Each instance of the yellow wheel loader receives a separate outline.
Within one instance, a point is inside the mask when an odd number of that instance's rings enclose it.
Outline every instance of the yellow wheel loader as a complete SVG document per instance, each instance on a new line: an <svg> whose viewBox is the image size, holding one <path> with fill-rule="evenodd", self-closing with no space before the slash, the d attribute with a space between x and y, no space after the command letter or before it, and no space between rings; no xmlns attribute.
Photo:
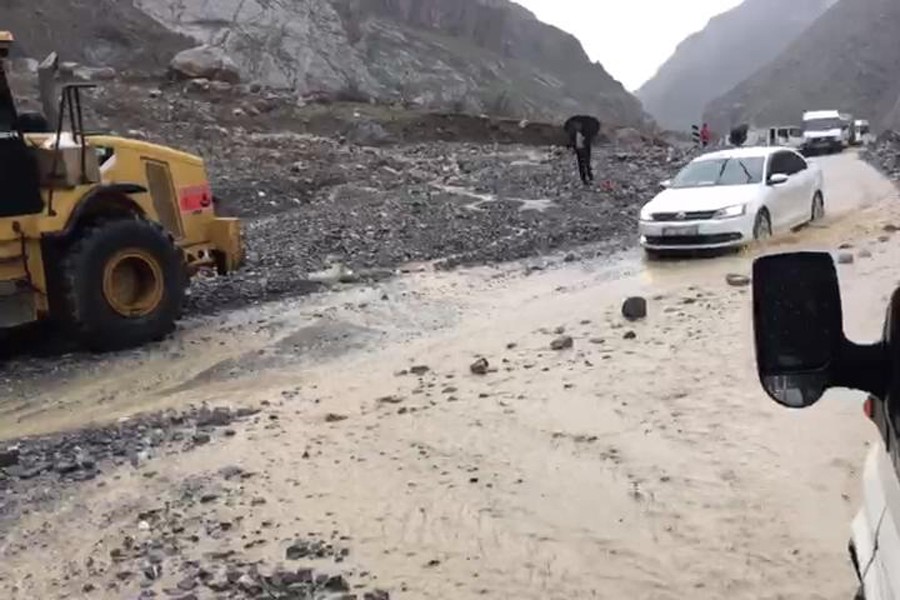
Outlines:
<svg viewBox="0 0 900 600"><path fill-rule="evenodd" d="M98 351L122 349L162 338L174 329L191 276L206 266L225 274L239 267L244 255L239 221L217 216L204 162L197 156L137 140L85 133L80 92L90 84L63 84L55 113L49 121L17 114L4 65L14 38L10 33L0 32L0 161L0 330L46 319L56 321L86 348Z"/></svg>

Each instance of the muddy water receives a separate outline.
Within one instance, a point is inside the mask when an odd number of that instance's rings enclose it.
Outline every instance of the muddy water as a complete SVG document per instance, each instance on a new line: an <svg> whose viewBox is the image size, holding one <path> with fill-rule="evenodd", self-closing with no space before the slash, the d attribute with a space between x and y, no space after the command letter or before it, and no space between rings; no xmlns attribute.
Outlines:
<svg viewBox="0 0 900 600"><path fill-rule="evenodd" d="M270 401L280 416L277 428L257 426L153 468L160 474L151 479L124 471L70 498L56 513L27 516L2 548L25 547L5 554L0 576L19 582L18 598L76 596L83 580L62 565L82 564L134 528L133 510L162 504L178 481L234 463L263 475L246 484L267 502L251 510L241 528L218 544L240 548L240 536L266 520L278 524L268 543L242 552L271 564L283 559L285 539L302 532L338 531L352 539L352 565L401 598L831 598L849 595L854 582L843 552L858 491L858 471L874 432L862 417L858 396L837 393L810 411L787 412L771 404L758 387L753 370L748 290L725 285L726 272L748 273L753 252L699 261L645 264L635 252L613 261L585 261L525 276L516 268L414 274L376 289L355 289L301 303L272 306L231 315L226 321L194 322L176 341L43 391L4 416L3 435L45 430L149 408L201 401L236 404ZM876 242L882 223L897 216L893 188L863 164L848 156L825 159L830 217L820 225L776 240L770 249L829 248L850 240L873 254L841 268L849 332L859 338L875 338L880 328L882 301L895 283L899 238ZM647 321L625 324L618 313L621 299L635 293L651 298ZM574 338L574 348L560 352L549 349L560 329ZM484 376L472 375L467 366L482 355L496 370ZM423 376L399 374L414 364L430 367ZM222 518L234 508L224 505L208 509ZM347 416L346 421L326 422L327 414Z"/></svg>

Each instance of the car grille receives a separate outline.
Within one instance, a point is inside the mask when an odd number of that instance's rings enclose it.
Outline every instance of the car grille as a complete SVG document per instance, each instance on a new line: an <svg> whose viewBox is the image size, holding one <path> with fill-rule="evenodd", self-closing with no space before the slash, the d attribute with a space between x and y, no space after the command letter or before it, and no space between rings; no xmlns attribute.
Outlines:
<svg viewBox="0 0 900 600"><path fill-rule="evenodd" d="M670 222L675 221L684 221L711 220L717 211L692 211L690 212L667 212L653 213L651 216L654 221Z"/></svg>
<svg viewBox="0 0 900 600"><path fill-rule="evenodd" d="M743 236L739 233L725 233L720 234L689 236L646 236L645 239L647 244L655 246L668 246L673 247L677 246L708 245L720 244L732 242L740 240Z"/></svg>

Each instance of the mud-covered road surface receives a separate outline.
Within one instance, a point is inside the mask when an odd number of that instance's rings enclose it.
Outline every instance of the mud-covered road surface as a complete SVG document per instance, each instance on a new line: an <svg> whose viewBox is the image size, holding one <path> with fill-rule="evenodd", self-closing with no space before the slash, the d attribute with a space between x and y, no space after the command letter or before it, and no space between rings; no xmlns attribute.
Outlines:
<svg viewBox="0 0 900 600"><path fill-rule="evenodd" d="M399 278L187 322L174 339L131 353L92 359L61 372L13 372L1 405L0 437L10 440L123 419L138 412L208 405L258 408L263 411L208 435L108 465L87 481L73 482L51 473L2 483L0 595L11 598L291 597L266 574L285 564L343 579L320 580L319 595L402 598L849 598L855 583L845 552L864 454L875 438L856 394L830 394L814 409L797 413L780 409L765 397L754 376L749 288L727 285L727 273L748 274L756 253L808 248L850 253L854 261L840 266L848 334L859 341L877 338L887 296L897 282L900 239L890 226L900 222L895 189L875 171L849 154L825 159L828 218L820 224L772 241L770 247L716 258L646 264L635 249L610 259L559 257L445 273L422 268ZM648 318L628 323L619 312L623 299L637 294L648 299Z"/></svg>

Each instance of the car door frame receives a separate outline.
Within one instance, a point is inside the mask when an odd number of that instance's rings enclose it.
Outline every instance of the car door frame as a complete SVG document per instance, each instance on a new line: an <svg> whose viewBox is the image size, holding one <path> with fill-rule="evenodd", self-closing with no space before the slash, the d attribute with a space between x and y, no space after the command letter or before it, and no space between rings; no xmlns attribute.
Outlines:
<svg viewBox="0 0 900 600"><path fill-rule="evenodd" d="M780 149L768 156L767 163L765 184L769 189L769 195L768 208L772 222L772 227L774 231L782 230L791 226L792 219L790 212L792 200L796 195L794 182L788 173L784 171L784 167L776 164L779 156L785 156L789 151ZM773 175L782 173L789 176L788 182L776 185L769 184L769 180Z"/></svg>
<svg viewBox="0 0 900 600"><path fill-rule="evenodd" d="M796 198L790 206L791 221L793 226L804 224L810 221L812 217L812 205L814 181L813 171L809 162L800 154L792 150L786 150L799 167L802 163L802 167L789 175L792 181L788 182L795 188Z"/></svg>

